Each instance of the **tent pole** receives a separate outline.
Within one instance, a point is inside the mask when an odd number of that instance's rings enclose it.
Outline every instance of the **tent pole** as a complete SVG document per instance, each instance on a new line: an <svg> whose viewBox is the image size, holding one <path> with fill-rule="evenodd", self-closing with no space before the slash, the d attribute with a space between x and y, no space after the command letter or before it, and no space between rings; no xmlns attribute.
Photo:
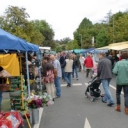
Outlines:
<svg viewBox="0 0 128 128"><path fill-rule="evenodd" d="M40 65L39 65L38 69L39 77L40 89L41 93L42 92L42 88L41 75L41 70L42 66ZM40 60L40 64L41 64L41 53L38 54L38 59Z"/></svg>
<svg viewBox="0 0 128 128"><path fill-rule="evenodd" d="M28 55L26 51L25 55L26 53L26 63L27 75L27 81L28 91L28 95L30 98L30 87L29 74L28 61Z"/></svg>

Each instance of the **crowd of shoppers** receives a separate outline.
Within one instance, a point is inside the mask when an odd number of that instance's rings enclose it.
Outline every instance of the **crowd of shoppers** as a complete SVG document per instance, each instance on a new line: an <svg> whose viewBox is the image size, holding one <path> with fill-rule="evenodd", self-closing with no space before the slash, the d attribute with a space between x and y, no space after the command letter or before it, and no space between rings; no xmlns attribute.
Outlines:
<svg viewBox="0 0 128 128"><path fill-rule="evenodd" d="M116 106L115 110L117 111L121 111L121 107L120 106L121 102L120 98L122 88L124 92L124 110L127 115L128 113L128 53L124 52L119 58L118 55L115 61L111 54L101 53L99 53L99 62L94 62L94 61L91 54L87 54L86 58L82 55L78 56L74 54L70 53L71 54L66 54L65 52L61 52L61 53L55 56L53 55L48 56L50 57L44 57L44 61L43 82L45 83L47 92L54 98L59 97L61 97L61 89L60 80L61 76L62 78L66 83L67 81L67 87L71 87L72 83L72 79L74 78L78 81L78 73L79 63L81 68L81 72L84 72L86 69L86 77L93 76L97 76L101 82L103 87L104 93L102 97L102 102L105 103L109 103L106 105L110 107L115 104L114 100L110 91L109 86L111 80L114 73L116 76Z"/></svg>

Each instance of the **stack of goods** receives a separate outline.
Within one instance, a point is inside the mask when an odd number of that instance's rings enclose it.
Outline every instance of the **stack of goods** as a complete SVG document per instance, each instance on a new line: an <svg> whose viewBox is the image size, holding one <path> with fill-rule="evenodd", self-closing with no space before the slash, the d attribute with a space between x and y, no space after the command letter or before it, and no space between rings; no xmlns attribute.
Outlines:
<svg viewBox="0 0 128 128"><path fill-rule="evenodd" d="M10 95L10 100L11 106L11 110L21 110L26 108L27 106L27 102L24 100L27 95L27 87L26 86L21 84L21 80L20 76L16 76L18 77L11 77L10 80L11 87L10 92L11 90Z"/></svg>

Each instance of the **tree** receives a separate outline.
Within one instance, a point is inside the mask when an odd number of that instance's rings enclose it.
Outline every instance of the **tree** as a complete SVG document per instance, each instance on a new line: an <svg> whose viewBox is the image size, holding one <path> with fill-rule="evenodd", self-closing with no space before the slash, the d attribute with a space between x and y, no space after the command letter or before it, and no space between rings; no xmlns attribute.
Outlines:
<svg viewBox="0 0 128 128"><path fill-rule="evenodd" d="M60 43L65 44L66 44L72 40L68 37L66 37L62 39L61 38Z"/></svg>
<svg viewBox="0 0 128 128"><path fill-rule="evenodd" d="M78 43L77 40L73 40L69 42L68 43L66 46L67 51L68 50L79 49Z"/></svg>
<svg viewBox="0 0 128 128"><path fill-rule="evenodd" d="M102 28L98 34L96 38L96 47L101 47L109 45L108 44L108 39L107 32L105 28Z"/></svg>
<svg viewBox="0 0 128 128"><path fill-rule="evenodd" d="M89 19L85 18L84 18L80 24L79 26L74 33L74 39L76 39L78 43L79 47L81 47L81 34L82 36L82 48L86 48L90 46L91 39L93 35L90 34L90 31L92 27L93 26L91 21Z"/></svg>
<svg viewBox="0 0 128 128"><path fill-rule="evenodd" d="M34 43L40 45L43 39L43 37L38 30L35 30L30 22L28 21L29 15L30 14L26 13L26 9L21 7L22 8L20 8L16 6L10 6L6 9L5 14L5 15L0 17L0 27L5 30L17 36L26 40L26 41ZM38 39L35 38L39 37L38 38Z"/></svg>
<svg viewBox="0 0 128 128"><path fill-rule="evenodd" d="M42 42L43 46L47 46L55 48L53 47L55 47L53 39L54 35L54 31L53 30L48 23L44 20L33 20L35 21L31 21L31 22L36 30L39 30L42 35L43 37L44 35L44 40Z"/></svg>
<svg viewBox="0 0 128 128"><path fill-rule="evenodd" d="M119 12L115 14L111 17L110 24L109 33L108 33L110 38L110 42L118 42L127 41L128 39L128 35L127 37L128 33L127 27L128 25L128 12L123 12L125 13Z"/></svg>

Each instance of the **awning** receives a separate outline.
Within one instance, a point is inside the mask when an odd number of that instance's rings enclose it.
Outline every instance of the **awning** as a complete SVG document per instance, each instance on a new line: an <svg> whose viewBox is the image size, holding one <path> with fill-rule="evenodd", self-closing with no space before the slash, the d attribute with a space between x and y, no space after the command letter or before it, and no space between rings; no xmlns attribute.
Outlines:
<svg viewBox="0 0 128 128"><path fill-rule="evenodd" d="M12 34L7 32L2 29L0 29L0 52L16 51L29 52L39 52L39 50L38 46L30 43L28 43L24 40L16 36L12 35Z"/></svg>
<svg viewBox="0 0 128 128"><path fill-rule="evenodd" d="M102 50L109 49L109 46L107 46L98 48L96 49Z"/></svg>
<svg viewBox="0 0 128 128"><path fill-rule="evenodd" d="M127 50L128 48L128 44L122 44L124 45L111 46L110 45L109 49L114 50L119 50L117 51L123 50Z"/></svg>
<svg viewBox="0 0 128 128"><path fill-rule="evenodd" d="M109 49L114 50L124 50L128 49L128 41L124 41L126 42L122 42L110 44L109 45L104 47L98 48L96 49L102 50L106 50L104 49L109 50L111 50Z"/></svg>
<svg viewBox="0 0 128 128"><path fill-rule="evenodd" d="M109 46L114 46L121 45L128 44L128 41L124 41L126 42L122 42L109 44Z"/></svg>

